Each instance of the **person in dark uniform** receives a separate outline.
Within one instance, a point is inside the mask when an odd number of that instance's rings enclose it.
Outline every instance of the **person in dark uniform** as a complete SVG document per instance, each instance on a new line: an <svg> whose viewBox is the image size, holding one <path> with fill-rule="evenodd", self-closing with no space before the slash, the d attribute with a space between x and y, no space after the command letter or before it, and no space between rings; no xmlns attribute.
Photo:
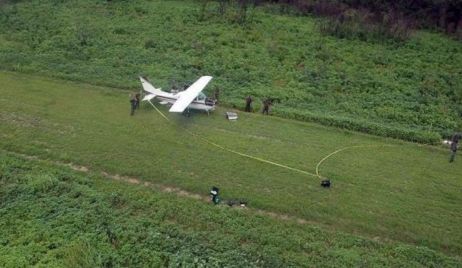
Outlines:
<svg viewBox="0 0 462 268"><path fill-rule="evenodd" d="M137 102L136 95L134 94L130 94L131 111L130 115L133 116L137 107Z"/></svg>
<svg viewBox="0 0 462 268"><path fill-rule="evenodd" d="M211 191L210 192L211 197L211 201L216 205L220 203L219 190L220 189L216 187L212 187Z"/></svg>
<svg viewBox="0 0 462 268"><path fill-rule="evenodd" d="M136 105L136 109L138 109L140 104L141 99L140 101L141 94L139 93L138 93L136 95L135 93Z"/></svg>
<svg viewBox="0 0 462 268"><path fill-rule="evenodd" d="M268 115L269 113L269 109L271 105L272 104L271 99L268 98L264 100L263 103L263 109L262 113Z"/></svg>
<svg viewBox="0 0 462 268"><path fill-rule="evenodd" d="M220 92L219 88L216 88L214 92L214 95L215 103L218 103L219 99L219 96Z"/></svg>
<svg viewBox="0 0 462 268"><path fill-rule="evenodd" d="M246 100L245 112L250 112L252 111L252 107L251 105L253 101L252 97L250 95L246 97L245 102Z"/></svg>
<svg viewBox="0 0 462 268"><path fill-rule="evenodd" d="M460 133L455 133L457 134L454 134L451 140L451 149L450 147L451 153L450 159L449 161L450 163L454 161L455 157L458 147L458 143L462 136Z"/></svg>

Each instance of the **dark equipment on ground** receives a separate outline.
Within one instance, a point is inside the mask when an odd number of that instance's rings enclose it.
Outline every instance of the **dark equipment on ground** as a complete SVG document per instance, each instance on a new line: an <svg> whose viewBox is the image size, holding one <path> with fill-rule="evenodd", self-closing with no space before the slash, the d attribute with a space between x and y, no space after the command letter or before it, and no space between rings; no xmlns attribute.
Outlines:
<svg viewBox="0 0 462 268"><path fill-rule="evenodd" d="M226 114L225 115L228 120L237 120L238 118L238 117L237 113L233 112L226 112Z"/></svg>
<svg viewBox="0 0 462 268"><path fill-rule="evenodd" d="M228 200L224 200L223 202L226 204L231 207L233 206L246 207L248 203L248 201L244 199L232 199ZM218 205L221 201L220 197L219 196L219 188L218 188L214 186L210 191L211 201L214 203L212 204Z"/></svg>
<svg viewBox="0 0 462 268"><path fill-rule="evenodd" d="M239 199L230 199L232 200L227 200L226 203L228 205L231 207L234 206L246 207L248 203L248 201L247 200Z"/></svg>
<svg viewBox="0 0 462 268"><path fill-rule="evenodd" d="M330 180L328 179L323 180L321 182L321 186L325 188L330 188L331 184Z"/></svg>

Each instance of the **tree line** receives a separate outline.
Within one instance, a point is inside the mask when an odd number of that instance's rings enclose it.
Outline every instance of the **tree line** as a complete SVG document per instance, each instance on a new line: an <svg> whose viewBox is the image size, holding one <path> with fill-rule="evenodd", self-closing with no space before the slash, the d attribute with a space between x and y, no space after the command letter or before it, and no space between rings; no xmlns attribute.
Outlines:
<svg viewBox="0 0 462 268"><path fill-rule="evenodd" d="M237 2L250 2L257 5L267 3L276 3L294 8L298 12L302 14L312 14L320 16L329 17L339 21L347 19L354 13L359 19L361 23L368 22L366 23L384 24L388 27L397 27L403 29L412 29L416 28L437 29L441 30L449 34L462 38L462 0L397 0L393 1L381 0L274 0L240 0ZM223 0L218 1L223 2Z"/></svg>

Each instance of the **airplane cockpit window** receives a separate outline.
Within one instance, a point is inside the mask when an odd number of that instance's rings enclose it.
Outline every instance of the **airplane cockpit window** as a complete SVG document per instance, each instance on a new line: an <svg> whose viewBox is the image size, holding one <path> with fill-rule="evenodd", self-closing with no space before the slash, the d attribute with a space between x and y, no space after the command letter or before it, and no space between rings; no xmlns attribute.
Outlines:
<svg viewBox="0 0 462 268"><path fill-rule="evenodd" d="M206 95L205 94L201 92L201 94L200 92L196 99L200 101L205 100L206 99Z"/></svg>

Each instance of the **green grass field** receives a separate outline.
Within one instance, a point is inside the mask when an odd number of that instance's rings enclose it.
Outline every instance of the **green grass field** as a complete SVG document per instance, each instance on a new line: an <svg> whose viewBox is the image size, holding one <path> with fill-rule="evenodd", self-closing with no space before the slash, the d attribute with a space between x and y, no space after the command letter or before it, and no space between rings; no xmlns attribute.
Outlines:
<svg viewBox="0 0 462 268"><path fill-rule="evenodd" d="M42 161L26 160L4 152L0 156L0 267L154 267L286 267L290 266L307 267L372 266L417 267L421 266L456 267L461 265L460 261L429 249L396 242L385 243L337 232L328 231L309 225L301 225L291 221L281 221L257 215L251 210L230 209L225 206L214 207L201 201L188 199L142 187L104 179L95 174L83 174Z"/></svg>
<svg viewBox="0 0 462 268"><path fill-rule="evenodd" d="M284 117L317 122L379 135L429 143L438 143L442 135L448 136L461 127L462 101L462 48L461 43L439 34L418 30L409 41L400 44L367 42L322 35L318 28L318 19L277 13L278 6L250 8L247 23L241 25L236 23L236 8L230 7L223 16L217 13L217 3L211 2L203 10L199 1L62 1L48 0L44 1L14 1L0 6L0 69L20 72L33 73L102 85L127 88L139 86L136 77L141 74L148 75L157 86L169 89L173 84L180 87L204 74L215 76L208 92L220 89L222 103L243 108L245 95L252 94L257 100L257 106L264 97L278 98L281 102L274 106L274 114Z"/></svg>
<svg viewBox="0 0 462 268"><path fill-rule="evenodd" d="M225 119L221 107L211 115L196 114L190 118L168 114L171 122L167 122L150 106L143 106L133 118L129 116L128 92L66 81L46 79L17 73L0 72L0 146L1 150L36 156L40 158L83 165L95 171L130 176L159 185L176 187L206 196L212 186L220 187L224 198L247 198L250 207L303 219L324 230L339 231L378 241L395 241L433 250L454 257L460 262L462 247L461 166L458 158L454 164L448 164L449 150L443 147L422 145L350 132L318 125L259 115L239 113L239 121L230 122ZM333 180L333 188L326 190L319 186L320 178L250 159L210 145L202 139L216 143L226 148L312 173L320 160L336 150L348 146L371 146L346 150L332 156L320 165L320 174Z"/></svg>
<svg viewBox="0 0 462 268"><path fill-rule="evenodd" d="M324 19L294 15L279 5L251 6L243 23L234 1L220 16L217 3L210 1L75 1L35 0L0 2L0 267L134 267L157 266L236 267L379 267L462 267L462 157L458 155L455 163L449 164L449 149L439 144L442 138L462 128L462 43L441 34L418 30L405 42L365 42L353 37L341 39L319 32ZM205 91L209 94L220 90L220 107L211 116L197 112L190 118L168 113L166 107L159 106L168 121L146 103L133 117L129 116L128 93L141 88L137 75L147 75L156 86L169 90L173 86L180 88L203 75L215 76ZM270 96L279 100L272 109L273 116L240 112L237 122L226 121L224 111L243 108L245 95L255 96L257 112L262 99ZM248 209L233 209L204 202L212 185L220 187L223 199L241 198L249 201ZM320 187L321 178L331 178L334 187L326 190ZM62 164L82 166L80 173Z"/></svg>

